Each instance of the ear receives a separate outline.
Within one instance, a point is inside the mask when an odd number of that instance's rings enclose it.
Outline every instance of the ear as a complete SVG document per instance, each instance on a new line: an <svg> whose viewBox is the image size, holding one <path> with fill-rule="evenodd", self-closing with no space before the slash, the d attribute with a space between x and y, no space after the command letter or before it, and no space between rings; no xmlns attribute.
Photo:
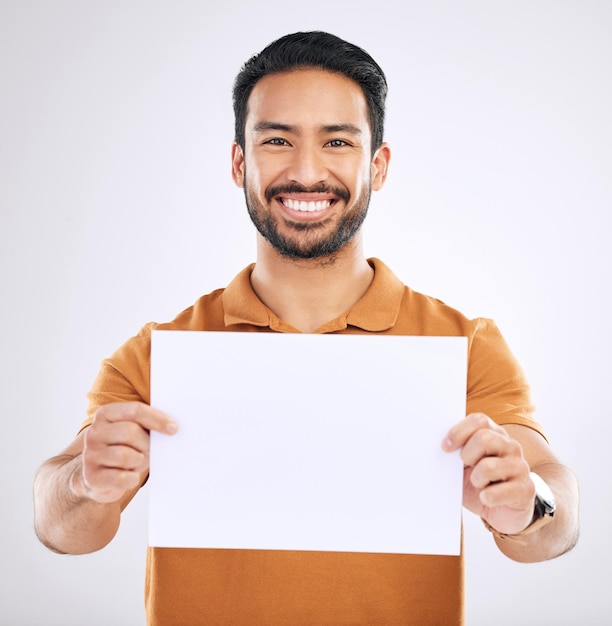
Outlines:
<svg viewBox="0 0 612 626"><path fill-rule="evenodd" d="M391 153L390 146L386 143L382 143L376 152L372 160L371 168L372 184L372 190L376 191L380 190L383 186L387 176Z"/></svg>
<svg viewBox="0 0 612 626"><path fill-rule="evenodd" d="M244 154L242 149L235 141L232 145L231 155L232 159L232 177L235 183L239 187L244 187Z"/></svg>

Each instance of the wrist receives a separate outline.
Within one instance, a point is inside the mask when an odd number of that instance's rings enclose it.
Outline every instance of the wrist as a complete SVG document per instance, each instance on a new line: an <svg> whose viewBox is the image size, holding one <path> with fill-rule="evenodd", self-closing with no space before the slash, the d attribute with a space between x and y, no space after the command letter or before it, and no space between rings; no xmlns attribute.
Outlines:
<svg viewBox="0 0 612 626"><path fill-rule="evenodd" d="M522 538L535 532L552 521L556 510L556 500L550 488L542 478L534 472L530 472L530 477L536 488L536 493L534 501L533 514L530 523L521 531L517 533L503 533L494 528L483 518L481 518L486 528L496 537L503 540L515 540L522 541Z"/></svg>

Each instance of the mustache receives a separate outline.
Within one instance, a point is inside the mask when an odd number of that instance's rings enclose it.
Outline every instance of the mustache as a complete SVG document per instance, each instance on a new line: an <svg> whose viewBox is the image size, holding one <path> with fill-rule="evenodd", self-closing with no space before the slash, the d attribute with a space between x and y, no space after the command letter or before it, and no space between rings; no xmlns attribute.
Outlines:
<svg viewBox="0 0 612 626"><path fill-rule="evenodd" d="M265 197L268 202L270 202L274 196L290 194L309 193L319 193L332 194L337 196L346 202L350 200L350 195L347 189L332 186L320 183L311 187L306 187L297 183L292 183L292 184L272 186L265 190Z"/></svg>

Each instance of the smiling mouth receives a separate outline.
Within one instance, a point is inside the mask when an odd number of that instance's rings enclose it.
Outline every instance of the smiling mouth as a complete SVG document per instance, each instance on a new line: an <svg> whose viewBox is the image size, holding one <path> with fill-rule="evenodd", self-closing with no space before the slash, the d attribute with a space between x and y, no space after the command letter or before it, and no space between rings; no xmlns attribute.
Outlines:
<svg viewBox="0 0 612 626"><path fill-rule="evenodd" d="M336 200L331 199L315 201L310 201L296 200L288 198L280 198L282 205L289 209L302 212L320 212L330 207Z"/></svg>

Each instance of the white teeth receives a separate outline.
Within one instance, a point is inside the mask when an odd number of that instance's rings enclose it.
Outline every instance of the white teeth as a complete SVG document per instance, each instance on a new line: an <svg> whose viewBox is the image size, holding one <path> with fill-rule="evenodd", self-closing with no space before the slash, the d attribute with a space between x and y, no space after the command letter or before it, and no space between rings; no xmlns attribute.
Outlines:
<svg viewBox="0 0 612 626"><path fill-rule="evenodd" d="M332 201L331 200L321 201L313 201L307 202L303 201L299 201L291 199L283 199L282 201L284 205L288 208L299 211L306 212L310 212L321 211L327 208L331 205Z"/></svg>

